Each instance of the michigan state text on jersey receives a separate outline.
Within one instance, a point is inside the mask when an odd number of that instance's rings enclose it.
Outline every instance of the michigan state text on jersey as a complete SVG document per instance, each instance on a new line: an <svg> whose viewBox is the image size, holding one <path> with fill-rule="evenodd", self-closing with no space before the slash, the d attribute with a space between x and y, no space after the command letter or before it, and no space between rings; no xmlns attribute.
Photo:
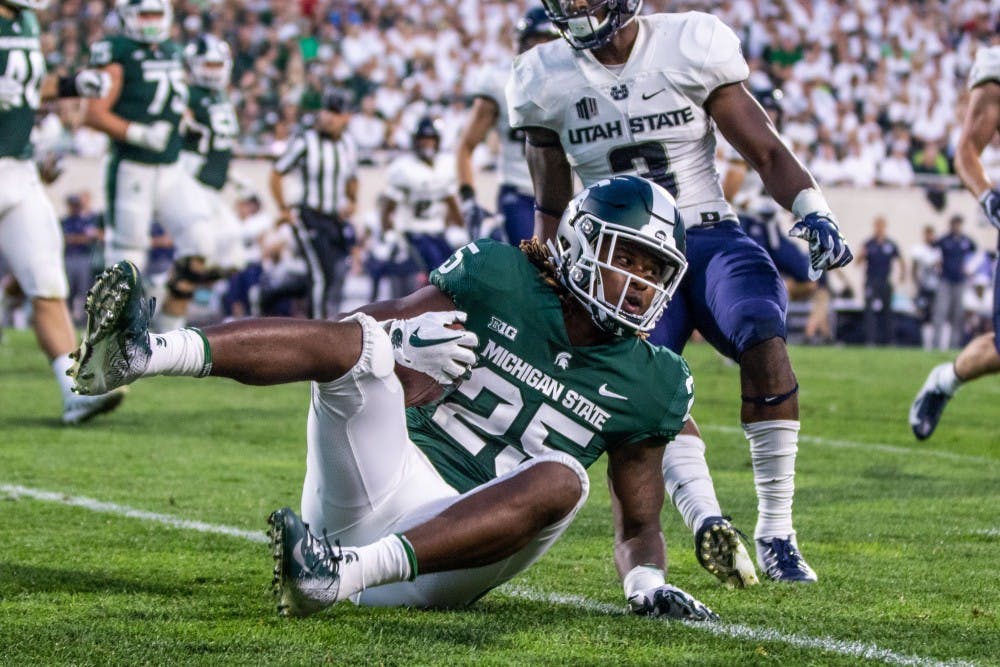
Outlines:
<svg viewBox="0 0 1000 667"><path fill-rule="evenodd" d="M669 441L679 432L691 401L692 378L683 360L665 348L654 346L635 336L614 338L602 345L575 347L568 340L559 299L552 287L518 248L482 239L463 248L431 275L431 281L469 315L465 326L480 337L480 361L470 377L438 404L409 410L408 427L411 438L423 450L447 482L462 492L509 471L526 459L549 450L565 451L587 468L607 449L651 438Z"/></svg>

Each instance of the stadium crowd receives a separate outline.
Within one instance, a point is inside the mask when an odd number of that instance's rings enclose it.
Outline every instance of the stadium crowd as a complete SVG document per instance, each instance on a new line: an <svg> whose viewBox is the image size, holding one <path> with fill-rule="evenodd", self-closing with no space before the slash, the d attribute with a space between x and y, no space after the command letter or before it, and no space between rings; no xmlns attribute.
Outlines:
<svg viewBox="0 0 1000 667"><path fill-rule="evenodd" d="M1000 6L981 0L943 2L762 0L682 1L648 0L645 6L655 11L697 9L716 14L740 35L751 70L750 86L754 91L783 90L784 134L822 184L910 185L915 173L950 174L965 80L979 39L994 32ZM234 48L234 96L243 130L240 146L244 153L272 155L280 152L303 116L319 108L322 89L332 81L351 89L361 110L349 128L364 153L407 147L409 128L428 112L443 119L445 149L452 147L466 109L467 84L479 68L511 58L513 27L529 3L433 0L419 2L316 0L189 0L175 3L174 38L184 43L209 30ZM42 38L49 66L57 72L85 65L88 46L116 23L111 0L68 0L52 7L51 31ZM80 127L77 102L61 102L43 125L39 144L88 155L104 151L103 139ZM1000 152L995 147L985 159L1000 168Z"/></svg>
<svg viewBox="0 0 1000 667"><path fill-rule="evenodd" d="M953 174L952 161L964 100L964 85L978 43L993 33L1000 14L1000 3L972 0L954 2L753 0L671 2L646 0L647 10L711 10L739 34L752 72L748 85L756 94L777 99L782 134L822 185L907 186L923 175L930 202L943 209L945 191L934 177ZM361 163L384 165L393 154L409 149L412 129L423 116L438 117L443 152L453 150L469 107L468 85L481 69L512 58L514 26L529 2L342 0L189 0L174 2L174 39L183 44L208 31L229 43L233 50L232 96L242 128L236 153L248 156L276 157L322 104L322 93L332 82L352 92L356 108L347 130L357 145ZM44 13L42 44L50 70L62 74L87 66L89 45L117 26L113 0L69 0L53 5ZM41 154L71 154L98 158L107 152L107 136L83 126L82 101L62 100L48 104L36 127L35 144ZM248 244L278 276L303 270L292 241L271 229L261 238L259 229ZM243 284L219 297L224 314L239 315L251 310ZM1000 180L1000 147L993 145L982 156L993 179ZM986 280L970 266L969 294ZM249 211L255 205L246 199L241 205ZM356 271L365 264L356 253ZM70 250L79 263L80 247ZM354 225L367 226L360 214Z"/></svg>

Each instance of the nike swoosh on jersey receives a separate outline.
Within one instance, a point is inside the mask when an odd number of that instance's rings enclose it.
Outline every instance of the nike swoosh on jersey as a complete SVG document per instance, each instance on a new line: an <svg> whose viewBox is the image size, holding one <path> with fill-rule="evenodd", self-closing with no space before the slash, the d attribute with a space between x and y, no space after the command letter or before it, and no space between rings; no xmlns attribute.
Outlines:
<svg viewBox="0 0 1000 667"><path fill-rule="evenodd" d="M652 98L660 93L665 91L665 87L660 89L650 94L643 93L642 98L643 100L647 100Z"/></svg>
<svg viewBox="0 0 1000 667"><path fill-rule="evenodd" d="M607 383L604 383L599 387L598 392L601 396L623 400L629 400L627 396L622 395L612 391L607 388Z"/></svg>
<svg viewBox="0 0 1000 667"><path fill-rule="evenodd" d="M413 347L427 347L460 339L462 334L447 338L438 338L426 339L418 337L419 327L411 333L408 342Z"/></svg>

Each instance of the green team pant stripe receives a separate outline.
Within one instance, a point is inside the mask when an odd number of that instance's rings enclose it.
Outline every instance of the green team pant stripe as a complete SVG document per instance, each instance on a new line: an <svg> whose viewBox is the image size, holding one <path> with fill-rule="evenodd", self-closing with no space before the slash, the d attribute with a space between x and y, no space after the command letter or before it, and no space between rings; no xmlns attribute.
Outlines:
<svg viewBox="0 0 1000 667"><path fill-rule="evenodd" d="M110 157L105 170L105 180L104 184L105 194L105 203L104 224L105 228L111 228L115 227L115 207L117 187L117 182L120 160L113 150Z"/></svg>

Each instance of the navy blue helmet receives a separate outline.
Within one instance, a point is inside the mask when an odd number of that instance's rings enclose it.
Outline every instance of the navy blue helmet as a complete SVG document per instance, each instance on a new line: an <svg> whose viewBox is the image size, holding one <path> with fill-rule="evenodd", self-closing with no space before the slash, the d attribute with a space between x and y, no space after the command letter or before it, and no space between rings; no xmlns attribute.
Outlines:
<svg viewBox="0 0 1000 667"><path fill-rule="evenodd" d="M535 6L530 9L520 18L515 27L518 52L523 52L532 46L531 40L547 40L559 37L559 33L549 16L548 12L542 6Z"/></svg>

